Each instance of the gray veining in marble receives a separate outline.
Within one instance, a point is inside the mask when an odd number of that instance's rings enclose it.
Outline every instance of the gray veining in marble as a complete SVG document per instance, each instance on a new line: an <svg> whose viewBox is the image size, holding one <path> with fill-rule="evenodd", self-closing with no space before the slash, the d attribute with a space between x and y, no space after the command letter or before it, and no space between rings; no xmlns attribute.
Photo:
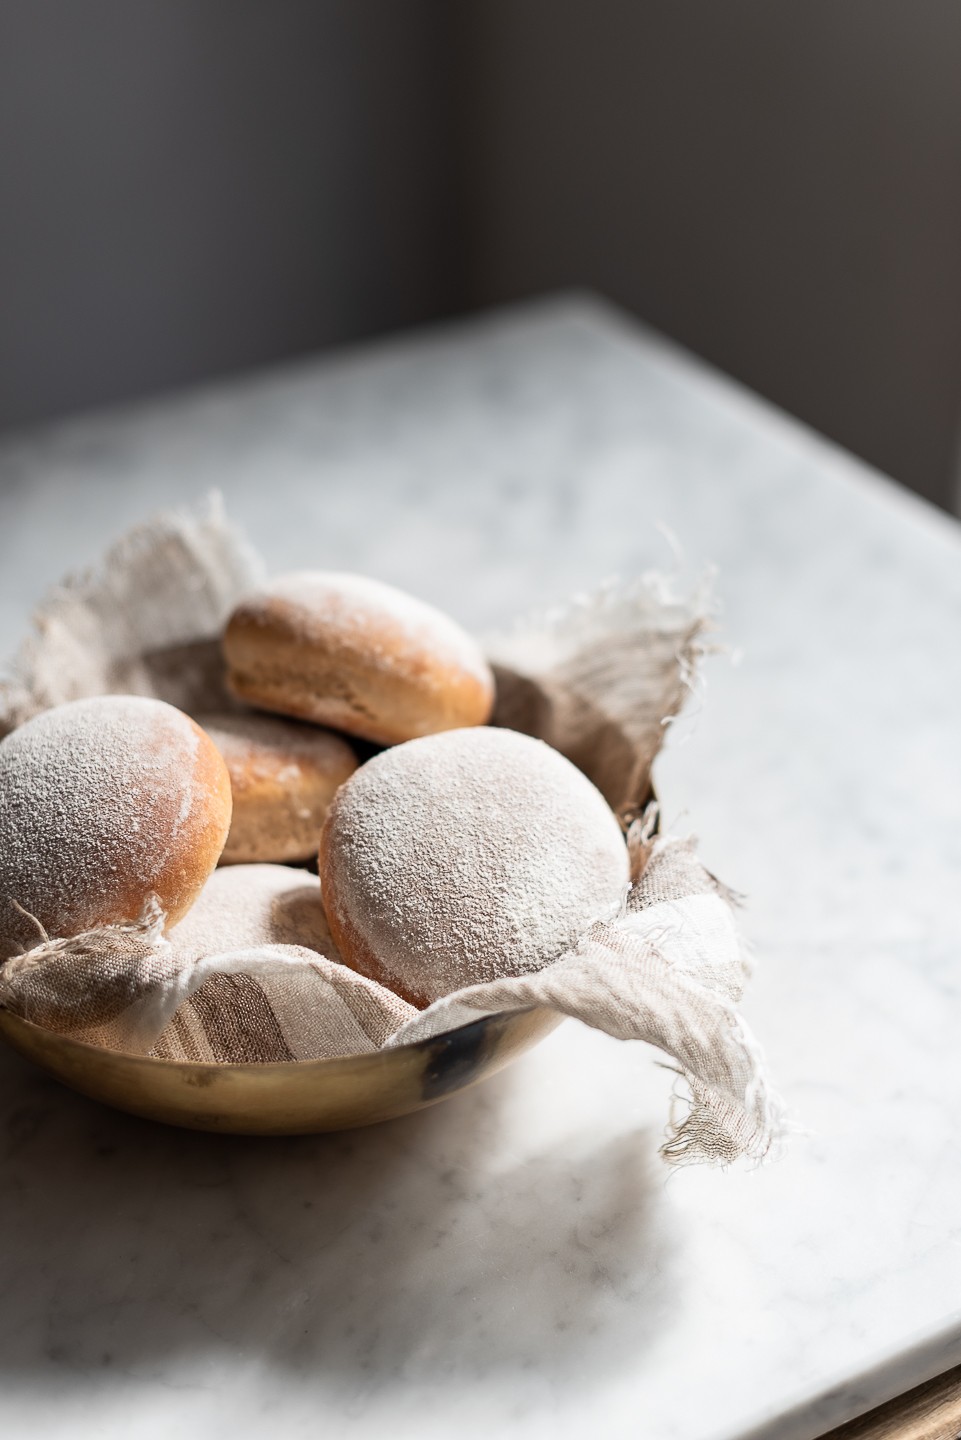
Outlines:
<svg viewBox="0 0 961 1440"><path fill-rule="evenodd" d="M6 441L0 448L0 650L9 650L37 596L66 568L94 560L107 537L159 507L217 488L275 566L359 568L415 590L481 629L606 577L670 563L660 521L679 539L691 575L715 561L725 634L741 658L711 660L699 716L676 727L658 773L669 820L699 833L707 862L751 899L744 921L760 956L748 1009L802 1131L781 1163L756 1172L666 1174L654 1157L671 1080L646 1052L567 1025L497 1080L423 1114L356 1134L266 1142L181 1134L112 1114L69 1094L8 1052L0 1054L3 1179L0 1185L0 1431L30 1437L291 1436L649 1436L656 1440L802 1440L961 1359L961 822L961 529L815 436L600 305L565 299Z"/></svg>

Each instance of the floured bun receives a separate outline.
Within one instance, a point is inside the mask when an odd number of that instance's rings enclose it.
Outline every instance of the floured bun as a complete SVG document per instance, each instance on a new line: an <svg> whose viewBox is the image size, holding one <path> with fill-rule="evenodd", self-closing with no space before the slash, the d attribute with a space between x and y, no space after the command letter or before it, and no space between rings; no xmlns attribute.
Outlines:
<svg viewBox="0 0 961 1440"><path fill-rule="evenodd" d="M598 790L568 760L543 743L507 729L464 729L413 741L380 754L362 766L335 796L321 837L320 872L329 926L346 962L421 1007L465 985L534 971L562 955L595 920L616 912L629 882L628 854L619 824Z"/></svg>
<svg viewBox="0 0 961 1440"><path fill-rule="evenodd" d="M494 678L476 642L453 621L430 606L380 582L351 574L303 572L282 577L237 605L227 625L223 643L230 687L239 698L256 707L319 723L386 745L464 726L482 725L489 719L494 699Z"/></svg>
<svg viewBox="0 0 961 1440"><path fill-rule="evenodd" d="M227 836L231 813L230 781L217 747L192 720L169 704L145 697L109 696L73 701L42 713L0 741L0 961L42 941L41 925L50 937L65 938L104 924L137 920L149 896L155 895L172 925L188 910L216 865Z"/></svg>
<svg viewBox="0 0 961 1440"><path fill-rule="evenodd" d="M318 878L306 871L275 864L240 864L218 869L210 877L192 909L169 937L177 952L199 957L272 944L304 946L334 960L340 960L326 921Z"/></svg>
<svg viewBox="0 0 961 1440"><path fill-rule="evenodd" d="M220 862L224 864L310 860L316 853L320 831L333 794L357 767L358 760L346 740L319 727L256 713L199 714L196 718L223 756L230 776L233 799L233 813L228 839Z"/></svg>

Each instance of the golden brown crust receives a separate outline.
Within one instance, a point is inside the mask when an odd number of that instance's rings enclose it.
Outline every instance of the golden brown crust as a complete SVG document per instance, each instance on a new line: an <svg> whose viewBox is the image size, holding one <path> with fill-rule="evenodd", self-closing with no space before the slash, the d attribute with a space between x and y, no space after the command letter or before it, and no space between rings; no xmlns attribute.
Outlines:
<svg viewBox="0 0 961 1440"><path fill-rule="evenodd" d="M179 855L172 850L168 865L157 874L156 893L167 915L169 929L191 908L218 863L230 830L232 813L232 792L227 766L213 741L194 721L189 720L199 739L193 776L191 808L182 828L183 841Z"/></svg>
<svg viewBox="0 0 961 1440"><path fill-rule="evenodd" d="M257 713L223 714L200 715L198 719L223 755L229 773L233 795L233 817L221 864L304 861L315 855L324 817L337 789L357 769L357 758L346 740L324 729Z"/></svg>
<svg viewBox="0 0 961 1440"><path fill-rule="evenodd" d="M393 744L428 734L487 723L494 705L493 677L477 645L445 616L387 587L345 576L291 576L237 606L223 636L230 688L239 698L260 708L326 725L380 744Z"/></svg>

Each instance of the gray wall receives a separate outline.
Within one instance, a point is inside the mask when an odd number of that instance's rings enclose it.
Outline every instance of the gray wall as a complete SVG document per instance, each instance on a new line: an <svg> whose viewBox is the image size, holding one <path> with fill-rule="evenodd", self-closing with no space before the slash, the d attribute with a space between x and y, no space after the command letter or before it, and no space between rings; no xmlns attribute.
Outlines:
<svg viewBox="0 0 961 1440"><path fill-rule="evenodd" d="M0 427L130 396L432 317L453 305L447 80L440 0L93 0L0 0Z"/></svg>
<svg viewBox="0 0 961 1440"><path fill-rule="evenodd" d="M0 427L28 422L558 286L594 286L928 496L950 503L961 411L961 2L954 0L303 0L0 0Z"/></svg>
<svg viewBox="0 0 961 1440"><path fill-rule="evenodd" d="M464 113L472 183L469 196L473 296L484 303L570 283L594 285L850 448L943 504L950 500L961 410L961 4L954 0L568 0L477 0L461 43L471 83Z"/></svg>

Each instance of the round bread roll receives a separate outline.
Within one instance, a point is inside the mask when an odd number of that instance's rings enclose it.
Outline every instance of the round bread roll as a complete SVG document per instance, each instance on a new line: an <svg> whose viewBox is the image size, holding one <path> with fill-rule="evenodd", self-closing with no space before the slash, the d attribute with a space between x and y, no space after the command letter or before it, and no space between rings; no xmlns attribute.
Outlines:
<svg viewBox="0 0 961 1440"><path fill-rule="evenodd" d="M215 870L191 910L169 938L177 952L194 958L270 944L299 945L315 950L333 961L340 958L327 925L318 878L306 871L275 864L240 864Z"/></svg>
<svg viewBox="0 0 961 1440"><path fill-rule="evenodd" d="M458 625L437 610L385 584L355 575L304 571L277 579L267 588L241 602L230 617L223 640L230 687L240 699L260 708L330 726L386 746L449 729L484 724L490 717L494 696L493 676L477 644Z"/></svg>
<svg viewBox="0 0 961 1440"><path fill-rule="evenodd" d="M188 910L216 865L228 833L231 813L230 784L226 766L214 744L192 720L169 704L145 697L107 696L71 702L44 712L15 730L0 743L0 961L41 942L43 934L62 939L101 925L137 920L149 896L155 895L172 925Z"/></svg>
<svg viewBox="0 0 961 1440"><path fill-rule="evenodd" d="M329 926L346 962L420 1007L468 984L534 971L562 955L593 922L616 912L629 882L628 853L618 822L598 790L568 760L542 742L508 730L481 727L416 740L381 753L361 767L336 795L321 836L320 873Z"/></svg>
<svg viewBox="0 0 961 1440"><path fill-rule="evenodd" d="M357 769L358 761L347 741L321 728L265 715L220 713L197 715L197 720L223 755L230 777L233 799L233 817L221 864L300 861L314 857L322 824L334 792Z"/></svg>

